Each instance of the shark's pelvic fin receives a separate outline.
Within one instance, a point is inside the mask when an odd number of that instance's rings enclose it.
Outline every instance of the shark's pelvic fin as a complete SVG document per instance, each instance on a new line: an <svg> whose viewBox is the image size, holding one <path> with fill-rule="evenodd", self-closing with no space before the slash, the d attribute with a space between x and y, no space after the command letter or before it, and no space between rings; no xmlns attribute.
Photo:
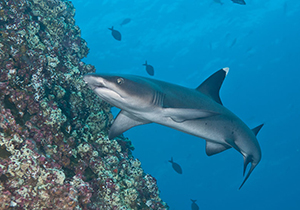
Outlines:
<svg viewBox="0 0 300 210"><path fill-rule="evenodd" d="M252 130L255 135L255 137L263 126L265 124L262 124L258 126L252 129Z"/></svg>
<svg viewBox="0 0 300 210"><path fill-rule="evenodd" d="M217 154L230 148L231 148L230 146L226 145L224 145L216 143L210 141L206 141L206 154L209 156Z"/></svg>
<svg viewBox="0 0 300 210"><path fill-rule="evenodd" d="M197 90L213 99L214 100L218 103L222 105L223 105L220 98L219 93L220 89L225 78L229 70L229 68L227 67L218 71L205 80L201 85L196 88L196 90Z"/></svg>
<svg viewBox="0 0 300 210"><path fill-rule="evenodd" d="M181 123L188 120L193 120L210 117L216 115L218 115L218 113L206 110L196 109L177 108L165 108L164 111L165 113L163 114L167 117L169 117L174 121L180 123Z"/></svg>
<svg viewBox="0 0 300 210"><path fill-rule="evenodd" d="M136 126L150 123L150 121L144 121L135 117L131 115L127 112L123 110L119 112L119 113L115 119L109 131L109 136L108 134L109 139L112 139L120 135L124 132L131 128Z"/></svg>

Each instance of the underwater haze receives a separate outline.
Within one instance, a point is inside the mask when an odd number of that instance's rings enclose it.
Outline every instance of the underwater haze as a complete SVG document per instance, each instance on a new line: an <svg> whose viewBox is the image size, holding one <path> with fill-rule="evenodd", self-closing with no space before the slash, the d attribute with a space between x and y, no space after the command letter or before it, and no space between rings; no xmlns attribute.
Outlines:
<svg viewBox="0 0 300 210"><path fill-rule="evenodd" d="M300 0L245 0L246 5L236 4L229 0L221 0L222 4L214 0L199 1L195 0L102 0L72 0L76 10L76 24L80 27L83 39L87 41L90 52L84 61L95 66L98 73L112 73L133 74L161 80L191 88L195 88L211 74L224 67L230 67L229 73L224 82L220 92L220 96L224 105L239 117L251 128L266 123L257 136L262 152L262 159L243 187L238 189L243 180L243 156L233 149L208 157L205 152L205 140L156 124L150 124L136 127L124 133L126 137L130 138L135 148L133 155L141 161L144 170L156 178L163 200L168 203L171 210L190 210L193 198L201 210L227 209L234 210L248 210L283 209L296 210L300 209L300 136L299 132L300 106ZM176 173L169 162L171 158L182 167L182 174ZM112 27L122 35L121 40L116 40L108 28ZM144 65L145 61L154 68L154 76L149 76ZM114 109L114 114L119 111Z"/></svg>

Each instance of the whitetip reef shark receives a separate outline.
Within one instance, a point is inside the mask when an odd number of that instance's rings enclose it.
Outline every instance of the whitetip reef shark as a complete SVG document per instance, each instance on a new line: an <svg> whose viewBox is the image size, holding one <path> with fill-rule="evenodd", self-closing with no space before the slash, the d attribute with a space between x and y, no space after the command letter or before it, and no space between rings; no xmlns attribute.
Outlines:
<svg viewBox="0 0 300 210"><path fill-rule="evenodd" d="M243 174L244 176L248 164L251 163L251 166L239 189L242 187L250 175L261 159L261 150L258 142L256 136L263 125L262 124L251 130L245 123L229 110L223 106L219 96L219 90L229 70L227 67L216 72L208 78L199 86L195 89L188 88L158 80L132 75L87 74L83 78L88 85L101 99L118 108L121 109L110 128L108 136L111 140L131 128L136 126L151 123L157 123L201 138L206 141L206 154L209 156L217 154L230 148L234 148L244 156L244 167Z"/></svg>

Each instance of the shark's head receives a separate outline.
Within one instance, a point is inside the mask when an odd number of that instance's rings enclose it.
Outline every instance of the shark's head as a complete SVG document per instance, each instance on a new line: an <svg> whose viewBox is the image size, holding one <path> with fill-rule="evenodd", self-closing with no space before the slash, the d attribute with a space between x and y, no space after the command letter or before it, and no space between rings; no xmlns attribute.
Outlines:
<svg viewBox="0 0 300 210"><path fill-rule="evenodd" d="M124 110L132 108L136 109L147 109L153 102L155 94L153 88L151 88L151 84L143 82L143 77L124 75L120 76L104 74L86 74L83 79L89 86L100 98L114 106Z"/></svg>

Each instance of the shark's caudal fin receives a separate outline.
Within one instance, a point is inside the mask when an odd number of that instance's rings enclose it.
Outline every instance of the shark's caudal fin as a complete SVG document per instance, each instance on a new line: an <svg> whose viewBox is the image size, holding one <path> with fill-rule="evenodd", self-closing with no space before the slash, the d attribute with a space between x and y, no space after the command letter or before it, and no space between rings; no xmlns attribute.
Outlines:
<svg viewBox="0 0 300 210"><path fill-rule="evenodd" d="M219 95L219 91L225 78L228 73L229 69L230 68L226 67L216 72L208 78L199 86L195 89L197 90L213 99L214 100L218 103L222 105L222 103Z"/></svg>
<svg viewBox="0 0 300 210"><path fill-rule="evenodd" d="M252 157L250 156L244 156L244 163L243 176L245 175L246 169L249 163L251 163L251 166L244 180L239 188L240 190L241 188L247 180L254 169L256 167L257 163L255 165L252 161ZM263 126L265 124L262 124L258 126L252 129L252 130L255 135L255 137Z"/></svg>
<svg viewBox="0 0 300 210"><path fill-rule="evenodd" d="M253 164L251 161L251 165L250 169L247 174L244 180L239 188L240 190L244 184L247 180L252 172L256 166L258 164ZM245 158L244 165L244 173L245 173L247 165L248 165L251 160L246 160L250 158Z"/></svg>

